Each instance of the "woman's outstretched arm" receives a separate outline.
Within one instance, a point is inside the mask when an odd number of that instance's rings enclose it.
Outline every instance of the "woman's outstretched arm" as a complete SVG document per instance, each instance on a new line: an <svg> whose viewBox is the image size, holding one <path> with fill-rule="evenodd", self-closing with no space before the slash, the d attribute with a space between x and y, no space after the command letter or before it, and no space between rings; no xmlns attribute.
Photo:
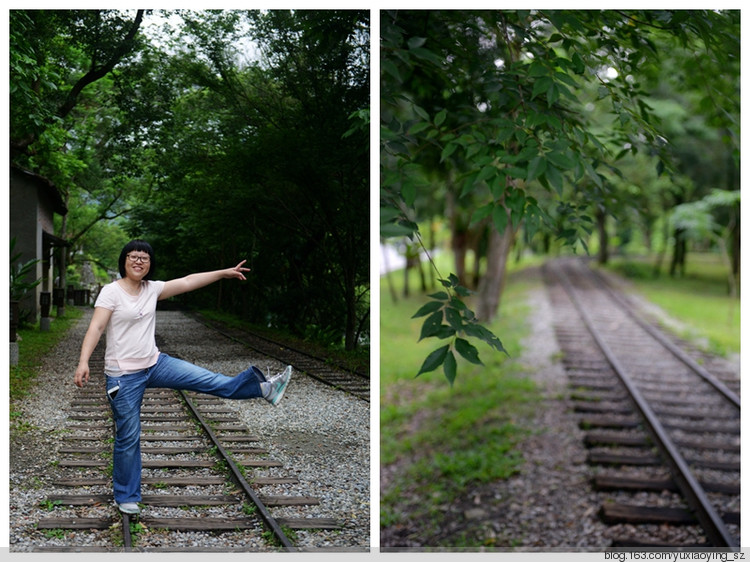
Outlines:
<svg viewBox="0 0 750 562"><path fill-rule="evenodd" d="M232 268L192 274L173 280L167 281L158 299L163 300L174 296L195 290L206 286L222 279L231 279L246 280L244 273L251 270L242 266L247 262L244 260L236 266Z"/></svg>

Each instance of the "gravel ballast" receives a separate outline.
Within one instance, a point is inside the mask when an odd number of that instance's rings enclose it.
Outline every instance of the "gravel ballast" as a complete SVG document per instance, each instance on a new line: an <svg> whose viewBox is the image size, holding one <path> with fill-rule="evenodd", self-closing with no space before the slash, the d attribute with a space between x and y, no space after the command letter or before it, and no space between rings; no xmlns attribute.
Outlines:
<svg viewBox="0 0 750 562"><path fill-rule="evenodd" d="M320 504L301 508L284 508L273 513L275 517L316 517L337 519L342 525L338 530L295 530L295 546L301 550L366 551L370 546L370 412L367 402L333 389L300 373L295 373L281 403L275 408L263 400L224 400L226 406L235 410L241 423L260 438L270 457L283 463L285 474L299 479L293 490L294 494L319 498ZM65 540L36 530L35 524L51 514L39 505L53 491L52 484L57 475L61 438L68 427L67 411L78 390L72 381L81 345L92 311L87 309L84 315L43 362L33 394L14 404L14 410L20 414L11 424L9 479L9 552L28 552L41 547L65 545ZM253 355L253 351L231 341L179 312L159 311L157 319L157 333L163 338L162 349L218 372L234 374L253 364L272 374L283 370L282 363ZM242 548L261 551L272 549L264 544L232 543L233 533L196 534L174 545L153 546L204 548L215 550ZM114 515L114 507L92 508L90 516ZM86 546L107 546L108 536L103 533ZM161 508L145 507L144 516L159 517ZM270 495L284 491L264 488L262 493ZM148 547L148 539L142 536L139 546Z"/></svg>

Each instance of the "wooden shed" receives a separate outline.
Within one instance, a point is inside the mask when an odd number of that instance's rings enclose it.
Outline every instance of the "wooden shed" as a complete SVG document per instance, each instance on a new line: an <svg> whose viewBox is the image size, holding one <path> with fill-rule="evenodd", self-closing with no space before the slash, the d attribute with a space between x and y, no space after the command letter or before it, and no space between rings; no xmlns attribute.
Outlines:
<svg viewBox="0 0 750 562"><path fill-rule="evenodd" d="M20 308L30 314L32 319L38 318L40 311L40 292L52 292L55 276L60 274L54 272L55 262L53 249L66 243L54 235L54 214L63 215L67 214L67 207L57 187L46 178L12 164L10 171L10 240L15 239L14 253L21 253L18 263L24 263L37 259L36 267L29 276L29 280L42 279L34 293L20 303Z"/></svg>

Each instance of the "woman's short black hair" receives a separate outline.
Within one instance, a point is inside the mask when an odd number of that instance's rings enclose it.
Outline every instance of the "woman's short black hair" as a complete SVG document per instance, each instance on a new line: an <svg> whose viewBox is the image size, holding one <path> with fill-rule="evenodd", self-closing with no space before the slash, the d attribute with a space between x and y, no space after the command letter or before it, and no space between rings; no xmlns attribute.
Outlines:
<svg viewBox="0 0 750 562"><path fill-rule="evenodd" d="M147 252L150 258L149 271L143 280L150 280L155 272L155 258L153 249L150 244L142 240L133 240L124 246L119 257L119 261L118 263L120 275L124 279L126 276L125 262L129 253L134 251Z"/></svg>

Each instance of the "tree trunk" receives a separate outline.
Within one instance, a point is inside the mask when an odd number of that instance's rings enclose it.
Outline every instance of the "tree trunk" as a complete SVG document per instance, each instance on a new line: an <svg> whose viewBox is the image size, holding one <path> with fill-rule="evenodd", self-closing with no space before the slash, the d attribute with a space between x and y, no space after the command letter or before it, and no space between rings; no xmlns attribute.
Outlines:
<svg viewBox="0 0 750 562"><path fill-rule="evenodd" d="M346 274L345 287L346 316L345 325L345 350L351 351L357 348L357 321L356 314L357 310L356 303L356 288L353 281L355 278L355 272L351 271Z"/></svg>
<svg viewBox="0 0 750 562"><path fill-rule="evenodd" d="M494 228L490 230L487 254L487 269L479 284L478 292L479 296L476 313L479 320L485 322L493 321L498 311L504 286L507 261L512 249L515 233L509 216L507 225L504 232L500 233Z"/></svg>
<svg viewBox="0 0 750 562"><path fill-rule="evenodd" d="M599 208L596 212L596 218L600 244L598 255L598 263L601 265L607 265L609 257L608 247L609 241L606 227L607 215L604 210Z"/></svg>
<svg viewBox="0 0 750 562"><path fill-rule="evenodd" d="M670 276L674 277L679 269L680 276L684 276L685 268L687 244L685 236L684 230L679 228L674 230L674 242L673 255L670 267Z"/></svg>
<svg viewBox="0 0 750 562"><path fill-rule="evenodd" d="M449 219L451 234L450 240L454 263L454 273L462 286L467 286L466 273L466 260L469 238L467 225L460 218L453 193L449 190L446 196L446 212Z"/></svg>

